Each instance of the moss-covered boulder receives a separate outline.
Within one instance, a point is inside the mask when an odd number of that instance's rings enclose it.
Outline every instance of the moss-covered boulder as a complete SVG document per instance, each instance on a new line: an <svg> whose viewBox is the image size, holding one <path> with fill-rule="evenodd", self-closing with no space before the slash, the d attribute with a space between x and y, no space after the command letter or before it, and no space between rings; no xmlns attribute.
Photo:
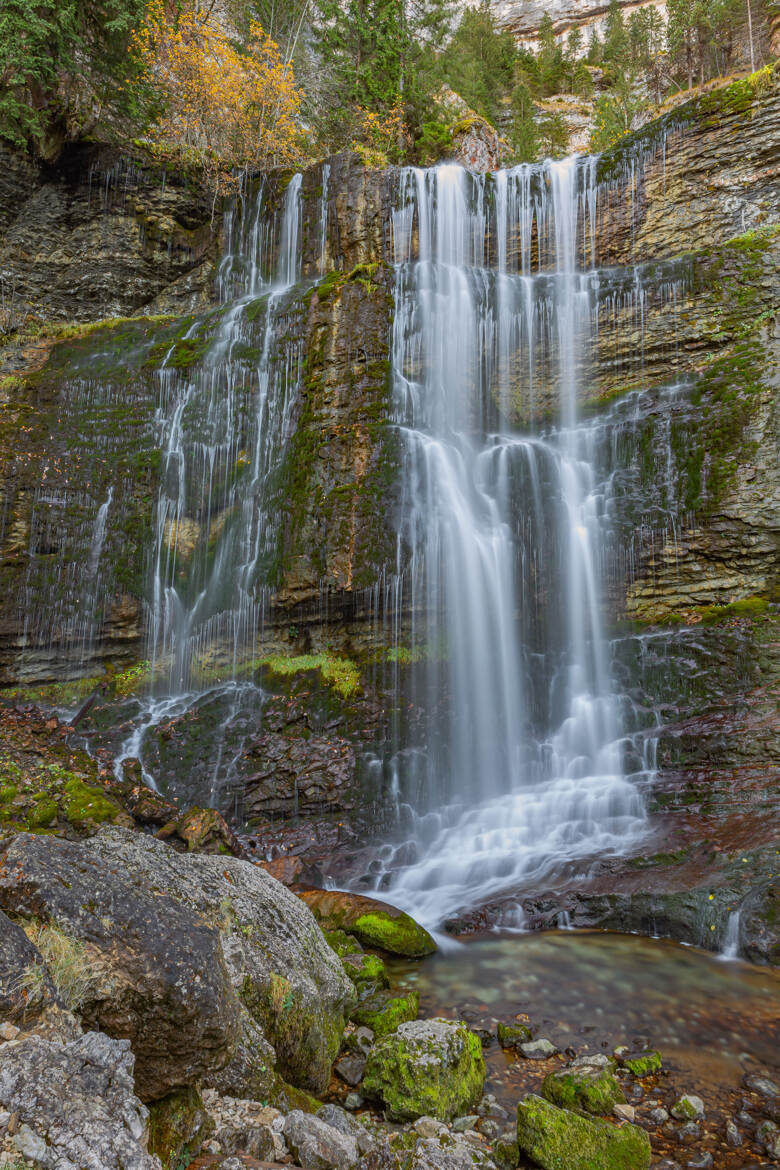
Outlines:
<svg viewBox="0 0 780 1170"><path fill-rule="evenodd" d="M585 1116L559 1107L534 1094L528 1094L517 1106L517 1137L520 1151L543 1170L649 1170L651 1149L647 1133L635 1126L626 1124L618 1127L606 1121Z"/></svg>
<svg viewBox="0 0 780 1170"><path fill-rule="evenodd" d="M351 1015L351 1019L355 1023L371 1028L378 1039L395 1031L401 1024L416 1020L419 1012L419 993L415 991L400 995L375 995L361 1002Z"/></svg>
<svg viewBox="0 0 780 1170"><path fill-rule="evenodd" d="M342 931L357 938L362 944L406 957L422 957L435 952L437 948L432 936L410 916L392 905L364 896L341 891L313 890L300 891L299 895L307 904L324 931Z"/></svg>
<svg viewBox="0 0 780 1170"><path fill-rule="evenodd" d="M361 1090L364 1095L382 1102L390 1118L401 1121L428 1115L445 1122L472 1109L481 1097L485 1078L485 1067L480 1040L463 1022L441 1019L404 1022L396 1030L375 1043L369 1055Z"/></svg>
<svg viewBox="0 0 780 1170"><path fill-rule="evenodd" d="M343 959L347 956L358 956L362 954L363 949L360 943L353 937L342 930L331 930L323 929L323 934L328 944L331 948L339 957Z"/></svg>
<svg viewBox="0 0 780 1170"><path fill-rule="evenodd" d="M588 1065L584 1065L550 1073L544 1080L541 1087L541 1095L552 1103L564 1108L579 1110L596 1115L605 1115L610 1113L615 1104L625 1102L625 1097L619 1083L611 1069Z"/></svg>

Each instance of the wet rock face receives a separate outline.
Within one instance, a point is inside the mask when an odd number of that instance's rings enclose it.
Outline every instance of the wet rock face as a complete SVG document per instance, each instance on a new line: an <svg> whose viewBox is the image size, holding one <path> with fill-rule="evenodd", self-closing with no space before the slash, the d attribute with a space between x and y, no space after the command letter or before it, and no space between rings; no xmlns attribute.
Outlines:
<svg viewBox="0 0 780 1170"><path fill-rule="evenodd" d="M147 306L181 312L208 298L209 275L215 262L221 217L212 218L212 207L205 191L182 175L132 161L116 151L75 145L62 156L56 169L36 168L4 149L0 168L4 173L4 212L0 225L4 280L15 292L20 312L26 309L47 320L94 320L111 316L127 316Z"/></svg>

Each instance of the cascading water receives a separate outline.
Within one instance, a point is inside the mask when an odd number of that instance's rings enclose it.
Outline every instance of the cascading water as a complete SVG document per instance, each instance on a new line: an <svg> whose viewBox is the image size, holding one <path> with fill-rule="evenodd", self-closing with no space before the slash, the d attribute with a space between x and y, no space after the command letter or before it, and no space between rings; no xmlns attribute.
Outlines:
<svg viewBox="0 0 780 1170"><path fill-rule="evenodd" d="M412 557L397 602L412 613L415 654L426 659L418 702L429 713L423 767L406 788L418 860L392 874L389 896L431 927L462 908L538 878L565 863L622 851L644 828L643 804L634 778L623 774L623 729L601 625L599 581L604 498L595 476L594 431L576 425L578 389L587 354L598 273L582 261L593 256L594 172L592 160L571 159L477 178L457 166L404 171L394 229L397 276L393 356L397 415L407 446L401 541ZM528 435L528 423L554 412L561 422L544 438ZM450 699L442 713L441 694L446 688Z"/></svg>
<svg viewBox="0 0 780 1170"><path fill-rule="evenodd" d="M273 476L283 458L303 359L300 342L283 337L287 292L298 278L300 266L300 173L287 185L277 233L263 212L262 188L228 221L228 247L218 275L223 299L228 305L216 327L203 342L204 320L196 319L179 344L201 345L202 357L184 374L176 365L177 345L172 345L159 368L160 402L157 414L158 442L163 454L161 484L157 505L148 640L153 692L114 760L117 771L128 757L143 757L143 741L149 729L190 709L210 683L223 700L222 726L239 723L244 708L257 714L262 698L250 677L267 593L264 568L275 547L276 521L271 509ZM218 730L211 745L212 799L229 772L229 753ZM154 784L152 775L144 768L145 782Z"/></svg>

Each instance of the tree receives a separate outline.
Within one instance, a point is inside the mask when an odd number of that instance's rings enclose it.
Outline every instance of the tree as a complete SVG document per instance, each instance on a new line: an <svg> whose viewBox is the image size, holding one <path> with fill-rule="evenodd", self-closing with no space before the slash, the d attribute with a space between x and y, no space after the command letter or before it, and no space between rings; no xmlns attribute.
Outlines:
<svg viewBox="0 0 780 1170"><path fill-rule="evenodd" d="M610 0L607 17L603 50L603 60L610 68L610 72L614 77L623 72L628 65L630 53L629 39L625 24L621 5L619 0Z"/></svg>
<svg viewBox="0 0 780 1170"><path fill-rule="evenodd" d="M44 138L50 134L55 143L90 128L107 107L120 112L133 109L134 91L125 84L128 71L127 47L131 32L143 9L143 0L2 0L0 7L0 136L21 147L32 146L45 152Z"/></svg>
<svg viewBox="0 0 780 1170"><path fill-rule="evenodd" d="M557 42L552 21L549 15L546 11L539 25L539 46L538 61L539 81L542 93L546 96L559 92L565 73L565 64L563 50Z"/></svg>
<svg viewBox="0 0 780 1170"><path fill-rule="evenodd" d="M696 50L696 31L698 0L668 0L668 12L667 35L669 53L673 64L683 66L687 75L687 88L693 88L693 73Z"/></svg>
<svg viewBox="0 0 780 1170"><path fill-rule="evenodd" d="M302 138L298 118L301 96L294 82L291 66L283 60L278 47L256 22L250 22L247 45L239 49L220 21L213 6L200 12L191 0L177 14L162 0L149 0L144 21L133 35L132 46L142 68L142 79L155 91L161 109L150 130L151 137L164 150L182 151L202 163L222 185L235 167L263 168L274 165L296 163L301 158Z"/></svg>
<svg viewBox="0 0 780 1170"><path fill-rule="evenodd" d="M514 156L517 162L535 162L539 156L540 142L539 132L536 123L536 111L530 90L525 84L519 84L514 90L511 101L512 111L511 138Z"/></svg>
<svg viewBox="0 0 780 1170"><path fill-rule="evenodd" d="M514 79L516 52L512 34L499 31L496 27L489 5L483 2L479 7L466 9L450 42L440 58L444 79L464 100L473 109L491 122L496 122L501 96L510 90Z"/></svg>

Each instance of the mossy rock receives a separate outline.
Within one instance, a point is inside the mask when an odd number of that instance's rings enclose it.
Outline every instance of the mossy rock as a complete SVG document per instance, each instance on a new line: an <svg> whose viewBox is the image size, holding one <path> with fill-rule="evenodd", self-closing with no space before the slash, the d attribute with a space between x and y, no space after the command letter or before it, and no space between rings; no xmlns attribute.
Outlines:
<svg viewBox="0 0 780 1170"><path fill-rule="evenodd" d="M532 1033L530 1028L526 1025L520 1024L510 1025L499 1023L497 1029L498 1040L501 1047L507 1049L518 1048L520 1044L528 1042L532 1040Z"/></svg>
<svg viewBox="0 0 780 1170"><path fill-rule="evenodd" d="M365 945L374 946L393 954L408 957L422 957L436 952L436 945L429 933L407 914L401 911L396 917L379 910L361 916L349 930Z"/></svg>
<svg viewBox="0 0 780 1170"><path fill-rule="evenodd" d="M99 787L85 784L79 777L73 776L64 785L65 802L63 811L66 818L70 823L77 827L89 824L99 824L116 820L124 812L118 804L106 796L105 792Z"/></svg>
<svg viewBox="0 0 780 1170"><path fill-rule="evenodd" d="M651 1155L649 1136L640 1128L627 1124L618 1127L604 1120L592 1118L561 1108L534 1094L528 1094L517 1106L517 1132L519 1149L537 1166L545 1170L649 1170Z"/></svg>
<svg viewBox="0 0 780 1170"><path fill-rule="evenodd" d="M610 1113L615 1104L625 1102L625 1097L619 1083L610 1069L585 1065L548 1074L541 1085L541 1094L549 1101L563 1108L574 1109L597 1115L605 1115Z"/></svg>
<svg viewBox="0 0 780 1170"><path fill-rule="evenodd" d="M377 995L366 1000L358 1006L350 1017L354 1023L371 1028L377 1038L387 1035L395 1031L401 1024L416 1020L419 1012L419 992L413 991L405 995Z"/></svg>
<svg viewBox="0 0 780 1170"><path fill-rule="evenodd" d="M197 1156L204 1142L213 1129L213 1124L205 1110L200 1094L194 1086L189 1086L152 1103L149 1109L149 1152L159 1158L164 1170L175 1170L186 1165Z"/></svg>
<svg viewBox="0 0 780 1170"><path fill-rule="evenodd" d="M660 1053L656 1051L648 1051L641 1053L623 1056L621 1060L621 1065L638 1078L649 1076L659 1071L662 1066L662 1059Z"/></svg>
<svg viewBox="0 0 780 1170"><path fill-rule="evenodd" d="M470 1111L481 1098L485 1079L485 1066L480 1039L461 1021L434 1019L403 1023L393 1032L376 1041L369 1054L360 1092L383 1103L389 1118L400 1121L412 1120L422 1116L432 1116L444 1122Z"/></svg>
<svg viewBox="0 0 780 1170"><path fill-rule="evenodd" d="M436 945L430 934L407 914L395 907L372 898L343 891L331 891L313 889L301 891L298 896L304 900L325 932L341 931L353 936L366 946L373 947L389 953L412 958L423 957L436 951Z"/></svg>
<svg viewBox="0 0 780 1170"><path fill-rule="evenodd" d="M377 956L373 954L359 953L361 954L348 954L342 957L342 963L347 974L360 992L370 987L377 989L390 986L384 962Z"/></svg>

